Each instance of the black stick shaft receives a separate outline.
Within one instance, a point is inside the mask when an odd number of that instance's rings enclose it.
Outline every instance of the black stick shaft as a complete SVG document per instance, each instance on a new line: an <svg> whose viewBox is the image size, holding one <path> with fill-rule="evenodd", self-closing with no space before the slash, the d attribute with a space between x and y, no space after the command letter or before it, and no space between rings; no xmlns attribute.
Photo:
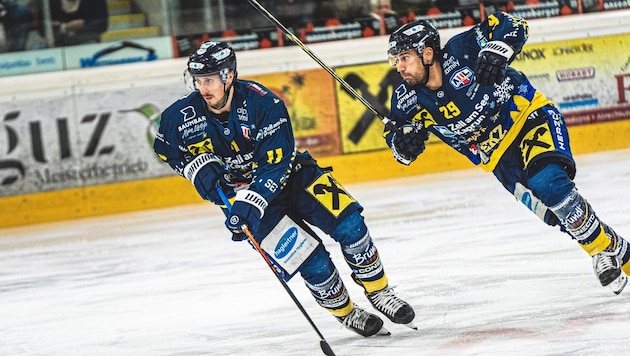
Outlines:
<svg viewBox="0 0 630 356"><path fill-rule="evenodd" d="M251 243L265 261L287 293L314 330L320 338L320 346L325 355L330 356L335 356L335 354L330 346L309 315L283 278L278 270L274 267L273 263L269 258L258 242L256 240L250 230L244 225L243 231ZM228 211L231 210L231 204L227 197L221 188L217 186L216 190Z"/></svg>
<svg viewBox="0 0 630 356"><path fill-rule="evenodd" d="M290 40L305 52L333 77L353 96L357 99L387 126L394 131L399 131L392 122L392 121L380 113L362 96L330 67L314 53L298 38L277 19L255 0L247 0L254 7L265 17L273 23L277 27L281 29Z"/></svg>

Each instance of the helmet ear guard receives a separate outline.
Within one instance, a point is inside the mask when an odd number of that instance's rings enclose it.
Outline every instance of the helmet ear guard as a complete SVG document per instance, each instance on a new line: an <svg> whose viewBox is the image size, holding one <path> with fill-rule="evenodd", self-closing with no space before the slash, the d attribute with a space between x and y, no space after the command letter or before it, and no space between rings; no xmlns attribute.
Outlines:
<svg viewBox="0 0 630 356"><path fill-rule="evenodd" d="M192 92L197 90L194 80L194 79L192 75L188 69L183 70L183 78L186 89Z"/></svg>

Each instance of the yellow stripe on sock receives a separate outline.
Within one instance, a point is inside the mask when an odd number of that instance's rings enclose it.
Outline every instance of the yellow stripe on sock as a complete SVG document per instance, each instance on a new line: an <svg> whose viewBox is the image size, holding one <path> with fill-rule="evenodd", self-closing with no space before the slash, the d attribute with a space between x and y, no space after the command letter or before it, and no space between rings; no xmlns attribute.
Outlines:
<svg viewBox="0 0 630 356"><path fill-rule="evenodd" d="M349 303L344 307L339 309L332 309L326 308L329 312L335 316L339 317L343 317L349 314L353 310L354 306L354 305L351 299L349 299Z"/></svg>
<svg viewBox="0 0 630 356"><path fill-rule="evenodd" d="M383 277L379 278L378 280L372 281L361 281L363 287L367 293L371 293L372 292L381 290L388 286L388 279L386 274L383 274Z"/></svg>
<svg viewBox="0 0 630 356"><path fill-rule="evenodd" d="M588 244L579 244L591 257L605 250L609 246L611 242L609 237L605 234L604 230L600 223L600 232L598 236L594 240L594 241Z"/></svg>

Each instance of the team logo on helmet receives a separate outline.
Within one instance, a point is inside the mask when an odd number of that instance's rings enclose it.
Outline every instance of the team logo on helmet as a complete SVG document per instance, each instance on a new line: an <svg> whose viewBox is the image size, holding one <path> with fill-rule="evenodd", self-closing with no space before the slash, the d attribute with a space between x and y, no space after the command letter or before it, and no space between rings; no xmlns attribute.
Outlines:
<svg viewBox="0 0 630 356"><path fill-rule="evenodd" d="M198 70L203 69L205 65L202 63L194 62L190 62L189 64L189 68L192 69Z"/></svg>
<svg viewBox="0 0 630 356"><path fill-rule="evenodd" d="M230 48L226 48L216 53L212 54L212 56L215 60L219 61L229 57L231 54L232 53Z"/></svg>
<svg viewBox="0 0 630 356"><path fill-rule="evenodd" d="M213 47L219 44L218 42L205 42L200 45L196 52L200 55L206 53L207 49L211 47Z"/></svg>
<svg viewBox="0 0 630 356"><path fill-rule="evenodd" d="M419 24L403 31L404 34L408 36L421 32L423 29L424 31L425 26L421 24Z"/></svg>

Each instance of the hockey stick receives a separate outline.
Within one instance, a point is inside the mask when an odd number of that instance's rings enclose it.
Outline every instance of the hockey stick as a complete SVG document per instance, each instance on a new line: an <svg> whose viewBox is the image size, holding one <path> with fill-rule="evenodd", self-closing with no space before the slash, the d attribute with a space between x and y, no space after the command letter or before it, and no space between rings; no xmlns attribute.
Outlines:
<svg viewBox="0 0 630 356"><path fill-rule="evenodd" d="M362 96L350 85L325 63L314 53L298 38L260 4L255 0L247 0L254 7L265 17L273 23L276 27L280 28L289 39L306 53L341 84L343 88L370 110L373 114L381 120L385 126L396 132L400 132L390 119L380 113Z"/></svg>
<svg viewBox="0 0 630 356"><path fill-rule="evenodd" d="M274 267L273 263L269 258L258 242L255 239L253 235L246 225L243 225L242 229L250 242L263 258L278 280L303 315L320 338L320 346L324 354L328 356L335 356L335 354L330 346L309 315L288 285L281 276L279 271ZM229 212L231 209L231 204L222 189L217 186L217 192Z"/></svg>

